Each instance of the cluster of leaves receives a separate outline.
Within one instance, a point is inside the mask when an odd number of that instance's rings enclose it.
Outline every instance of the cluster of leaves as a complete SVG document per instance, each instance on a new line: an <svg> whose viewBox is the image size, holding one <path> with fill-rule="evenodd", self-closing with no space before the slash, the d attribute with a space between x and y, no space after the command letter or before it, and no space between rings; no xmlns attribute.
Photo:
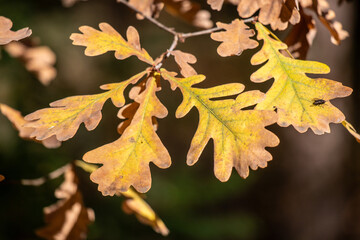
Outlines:
<svg viewBox="0 0 360 240"><path fill-rule="evenodd" d="M335 15L325 0L232 0L227 2L237 6L239 17L230 23L217 22L215 28L193 33L180 33L166 27L156 20L163 8L170 13L198 27L209 28L213 25L208 11L202 10L200 5L190 0L128 0L117 0L136 11L139 19L146 18L175 36L170 48L155 59L141 46L138 31L132 26L128 27L125 38L107 23L99 23L99 30L86 26L79 27L80 32L70 35L74 45L85 46L85 56L96 56L114 50L116 59L122 60L134 55L150 67L124 81L99 86L104 92L98 94L68 97L51 103L49 108L40 109L23 118L19 112L3 104L0 105L2 113L18 128L20 137L38 141L51 148L59 147L61 143L73 137L83 122L89 132L96 128L101 120L103 104L110 99L119 110L118 117L123 120L116 129L121 136L116 140L86 153L77 165L91 172L90 179L97 184L103 195L122 195L128 198L124 203L124 209L130 213L135 213L138 218L165 236L169 231L154 212L130 187L141 193L147 192L151 186L150 162L163 169L171 166L171 157L156 132L159 126L157 119L165 118L169 111L156 95L161 89L162 81L169 81L172 90L180 89L183 99L176 112L176 118L183 118L193 107L199 112L199 122L187 155L187 165L194 165L211 138L214 142L214 174L221 181L227 181L230 177L233 167L243 179L249 175L249 169L265 168L272 157L265 147L276 147L279 143L279 138L265 127L275 123L283 127L293 126L301 134L310 128L316 134L330 133L330 123L342 123L356 139L360 139L354 128L346 121L343 113L329 102L333 99L349 96L353 90L339 82L323 78L310 78L306 74L326 74L331 70L323 63L304 60L316 33L314 17L318 17L321 22L330 32L332 43L339 44L347 35L340 23L334 20ZM245 85L238 83L226 84L208 88L201 88L194 86L204 81L206 76L197 73L191 65L197 62L196 56L175 49L179 40L208 33L214 41L221 42L217 50L220 57L238 56L247 49L255 49L261 42L262 46L251 58L251 65L263 65L249 77L253 82L260 83L274 78L273 86L265 93L258 91L244 91ZM71 236L75 234L79 239L86 231L86 225L93 221L92 212L83 205L82 197L77 187L77 180L73 165L66 168L64 182L56 192L60 202L45 209L47 227L37 231L39 235L49 239L55 236ZM10 19L0 18L0 45L29 36L31 32L28 28L12 33ZM29 49L12 44L5 47L10 54L24 60L28 69L32 58ZM274 30L285 30L290 24L294 25L283 43L265 25L269 25ZM167 70L163 66L166 60L172 56L179 67L179 73ZM207 0L213 10L221 10L224 0ZM126 104L124 92L128 87L131 102ZM48 60L45 65L49 68L55 60ZM77 1L64 1L68 7ZM21 53L14 54L15 48L22 48ZM99 168L86 163L102 164ZM67 228L61 224L68 222ZM54 222L56 217L61 223ZM313 12L315 16L307 14Z"/></svg>

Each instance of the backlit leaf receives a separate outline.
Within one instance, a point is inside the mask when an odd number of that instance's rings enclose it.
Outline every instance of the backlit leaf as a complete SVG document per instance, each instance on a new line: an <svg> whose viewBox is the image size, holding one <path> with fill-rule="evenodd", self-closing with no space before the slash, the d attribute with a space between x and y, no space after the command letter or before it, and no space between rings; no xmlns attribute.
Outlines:
<svg viewBox="0 0 360 240"><path fill-rule="evenodd" d="M56 203L48 207L44 208L46 226L36 231L36 234L41 237L50 240L67 240L65 239L77 240L86 239L87 228L90 223L94 221L94 213L92 209L85 207L81 193L78 188L78 180L73 167L69 167L65 173L65 177L64 181L61 185L55 192L55 196L60 200Z"/></svg>
<svg viewBox="0 0 360 240"><path fill-rule="evenodd" d="M102 117L101 111L105 101L110 98L115 106L120 107L124 105L125 101L123 93L124 89L130 84L134 84L142 78L147 72L147 70L136 75L125 81L117 83L108 84L101 86L101 89L109 91L99 94L68 97L54 102L50 104L51 108L40 109L26 116L25 120L29 122L25 124L26 127L30 127L35 129L30 136L35 138L38 140L43 140L55 135L58 141L65 141L73 137L76 133L81 123L84 123L86 128L90 131L96 128Z"/></svg>
<svg viewBox="0 0 360 240"><path fill-rule="evenodd" d="M264 94L258 91L251 91L245 92L237 96L236 99L212 100L215 98L227 97L241 93L244 89L244 85L237 83L223 85L206 89L193 87L192 86L201 82L206 78L202 75L198 75L186 78L177 78L172 74L161 68L161 73L162 77L170 82L173 90L179 88L183 95L183 100L176 112L176 118L184 117L195 106L199 112L200 118L197 130L191 144L187 157L187 164L192 165L196 163L209 140L213 138L214 144L214 167L215 175L219 180L224 181L228 180L234 167L242 178L246 178L249 174L249 167L254 170L260 167L266 167L268 162L272 159L271 154L265 150L265 147L274 147L278 145L279 139L272 133L264 128L276 122L277 116L273 111L241 110L244 108L254 105L259 102L264 98Z"/></svg>
<svg viewBox="0 0 360 240"><path fill-rule="evenodd" d="M286 57L278 51L287 49L287 46L283 43L270 37L270 32L260 23L256 23L256 28L258 31L258 39L264 41L262 49L252 57L251 62L254 66L267 62L261 68L251 75L251 80L255 82L263 82L274 77L274 82L272 86L266 94L266 99L257 105L255 109L264 110L276 109L279 116L278 125L285 127L292 125L300 132L305 132L309 127L317 134L322 134L330 131L329 123L341 123L345 118L341 111L332 105L329 100L336 98L350 96L352 89L344 86L339 82L334 81L322 78L311 79L305 74L324 74L330 71L329 67L322 63L311 61L298 60Z"/></svg>
<svg viewBox="0 0 360 240"><path fill-rule="evenodd" d="M216 23L217 27L225 29L225 31L217 32L211 34L211 38L216 41L220 41L222 42L218 48L217 51L220 56L225 57L235 55L240 55L244 50L256 48L258 46L258 42L249 38L255 35L254 30L250 29L244 22L238 19L234 19L231 24L226 24L219 22Z"/></svg>
<svg viewBox="0 0 360 240"><path fill-rule="evenodd" d="M11 29L13 24L11 20L5 17L1 16L0 17L0 45L4 45L13 41L18 41L31 35L32 33L32 31L28 28L24 28L17 31L12 31Z"/></svg>
<svg viewBox="0 0 360 240"><path fill-rule="evenodd" d="M157 98L155 92L159 90L157 83L158 74L153 73L156 75L151 75L147 81L146 89L139 95L135 99L139 106L130 124L124 131L121 137L116 141L100 147L87 153L83 157L84 161L91 163L100 163L104 165L91 174L91 180L99 184L98 189L105 195L113 195L119 192L124 192L128 190L131 185L139 192L144 192L148 191L151 185L151 178L149 165L150 161L160 168L168 168L171 164L171 160L168 152L155 132L152 121L152 117L163 118L168 114L167 110Z"/></svg>
<svg viewBox="0 0 360 240"><path fill-rule="evenodd" d="M70 37L74 45L86 46L85 55L90 56L95 56L103 54L109 51L115 51L115 57L120 60L125 59L133 55L137 57L140 60L152 65L154 62L150 55L148 54L146 50L141 48L140 42L139 35L136 29L131 26L127 29L127 33L126 33L128 41L125 41L123 37L113 28L109 24L105 23L100 23L99 25L100 31L88 26L83 26L78 29L84 34L73 33Z"/></svg>

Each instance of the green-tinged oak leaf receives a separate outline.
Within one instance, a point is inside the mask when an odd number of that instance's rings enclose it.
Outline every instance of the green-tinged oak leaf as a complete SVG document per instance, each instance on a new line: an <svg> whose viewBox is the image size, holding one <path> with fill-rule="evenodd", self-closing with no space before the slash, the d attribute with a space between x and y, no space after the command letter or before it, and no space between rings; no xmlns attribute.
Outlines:
<svg viewBox="0 0 360 240"><path fill-rule="evenodd" d="M266 94L266 99L257 105L255 109L264 110L276 109L279 117L278 124L283 127L287 127L291 124L300 132L305 132L309 127L317 134L322 134L330 131L329 123L341 123L345 118L342 112L332 105L328 100L341 97L345 97L351 94L352 89L344 86L339 82L321 78L312 79L305 74L324 74L330 71L328 66L320 62L297 60L292 58L286 57L280 53L280 50L287 50L286 44L274 39L269 36L270 32L260 23L256 23L256 28L258 32L258 40L263 40L264 43L260 51L252 57L251 62L254 66L267 62L261 68L251 75L251 80L255 82L263 82L274 77L274 83Z"/></svg>
<svg viewBox="0 0 360 240"><path fill-rule="evenodd" d="M0 45L4 45L9 43L13 41L18 41L31 35L32 33L32 31L28 28L24 28L17 31L12 31L11 29L13 24L11 20L5 17L1 16L0 17Z"/></svg>
<svg viewBox="0 0 360 240"><path fill-rule="evenodd" d="M215 175L220 181L228 181L234 166L241 177L246 178L249 174L249 167L254 170L260 167L266 167L268 161L272 159L271 154L265 150L265 147L274 147L278 145L279 139L271 132L264 128L276 122L277 116L273 111L243 110L245 108L254 105L264 99L264 94L258 91L250 91L239 94L244 90L244 86L239 83L227 84L210 88L197 88L192 86L201 82L206 78L202 75L198 75L186 78L177 78L172 74L161 68L161 73L162 77L170 82L173 90L177 88L181 90L183 96L183 100L176 112L176 117L180 118L184 116L195 106L199 112L200 118L197 130L191 144L187 157L187 164L192 165L196 163L209 140L213 138L214 144L214 167ZM232 96L237 95L236 99L214 100L214 98L220 98Z"/></svg>
<svg viewBox="0 0 360 240"><path fill-rule="evenodd" d="M130 125L124 131L120 138L116 141L100 147L87 153L83 157L84 161L91 163L100 163L104 165L90 175L91 180L99 185L98 189L105 195L113 195L119 192L124 192L128 190L131 185L139 192L145 192L149 190L151 185L151 177L149 163L152 162L157 166L161 168L168 168L171 164L171 160L168 152L157 135L153 126L152 117L163 118L168 114L167 110L158 99L155 92L158 91L157 82L158 75L154 72L147 80L146 89L134 99L139 105L133 118Z"/></svg>
<svg viewBox="0 0 360 240"><path fill-rule="evenodd" d="M134 84L142 78L147 72L147 70L134 76L127 80L117 83L102 85L101 89L109 91L99 94L68 97L54 102L50 104L51 108L40 109L26 116L25 119L28 122L23 126L35 129L34 130L29 137L39 140L43 140L55 135L58 141L65 141L73 137L76 133L81 123L84 123L86 128L90 131L96 128L102 117L101 111L105 102L110 98L116 107L121 107L125 104L125 100L123 92L126 87L130 84Z"/></svg>
<svg viewBox="0 0 360 240"><path fill-rule="evenodd" d="M3 115L6 116L13 125L19 132L19 136L24 139L30 140L39 141L30 136L32 135L31 134L34 130L34 128L24 126L27 122L21 114L20 112L4 104L0 104L0 110ZM40 141L45 147L50 148L55 148L60 147L61 143L61 142L56 139L55 136L51 136L51 137L43 139L44 140Z"/></svg>
<svg viewBox="0 0 360 240"><path fill-rule="evenodd" d="M115 51L115 57L120 60L125 59L133 55L135 55L140 60L152 65L154 64L153 58L149 55L145 49L141 48L140 42L139 35L136 29L132 26L128 27L126 35L128 40L129 41L125 41L123 37L112 27L106 23L100 23L99 25L100 31L88 26L83 26L78 29L84 34L73 33L70 37L74 45L86 46L85 55L90 56L95 56L103 54L109 51Z"/></svg>
<svg viewBox="0 0 360 240"><path fill-rule="evenodd" d="M242 21L238 19L234 19L231 24L226 24L219 22L216 23L217 27L225 29L225 31L218 32L210 34L213 40L222 42L217 49L218 54L223 57L231 56L235 55L239 56L244 50L256 48L258 46L258 42L249 38L255 35L255 31L251 29Z"/></svg>

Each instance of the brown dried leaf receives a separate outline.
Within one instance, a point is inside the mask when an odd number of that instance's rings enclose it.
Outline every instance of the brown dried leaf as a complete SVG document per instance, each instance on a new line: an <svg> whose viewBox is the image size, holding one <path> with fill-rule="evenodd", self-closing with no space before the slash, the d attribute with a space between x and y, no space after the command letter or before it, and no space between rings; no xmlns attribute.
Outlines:
<svg viewBox="0 0 360 240"><path fill-rule="evenodd" d="M57 140L54 136L47 138L41 141L36 140L35 138L31 137L31 133L36 129L30 127L26 127L24 126L27 122L23 117L20 112L4 104L0 104L0 110L4 116L6 116L9 120L19 132L19 136L24 139L32 140L34 141L41 142L45 147L50 148L55 148L60 147L61 143L61 142Z"/></svg>
<svg viewBox="0 0 360 240"><path fill-rule="evenodd" d="M300 21L300 15L297 9L295 0L239 0L238 7L237 9L240 17L246 18L250 17L259 10L259 22L260 22L266 25L270 24L273 30L283 30L287 28L289 22L294 25Z"/></svg>
<svg viewBox="0 0 360 240"><path fill-rule="evenodd" d="M74 166L67 168L64 181L61 185L55 192L55 196L60 200L56 203L50 206L44 208L46 226L36 231L37 235L43 238L51 240L55 239L58 240L64 240L68 239L75 240L86 239L87 229L88 225L95 219L93 210L85 207L81 193L78 188L78 179L75 173Z"/></svg>
<svg viewBox="0 0 360 240"><path fill-rule="evenodd" d="M37 47L35 46L31 47L24 44L20 42L13 42L6 45L5 49L12 57L20 59L23 61L27 70L34 73L39 80L43 85L49 85L52 80L56 77L57 73L56 69L52 66L56 63L56 56L50 48L46 46L41 46Z"/></svg>
<svg viewBox="0 0 360 240"><path fill-rule="evenodd" d="M225 0L207 0L207 2L211 7L214 10L220 11L223 5L224 1Z"/></svg>
<svg viewBox="0 0 360 240"><path fill-rule="evenodd" d="M164 5L165 4L161 2L156 0L129 0L129 4L139 11L144 15L148 17L158 18L162 9L163 9ZM137 14L137 19L141 20L145 18L140 14ZM117 2L121 2L121 0L117 0Z"/></svg>
<svg viewBox="0 0 360 240"><path fill-rule="evenodd" d="M210 28L213 26L213 22L210 20L211 16L210 12L202 9L200 4L196 2L189 0L163 0L163 1L165 5L165 10L171 14L178 17L191 24L197 27L204 28Z"/></svg>
<svg viewBox="0 0 360 240"><path fill-rule="evenodd" d="M300 23L294 26L291 31L286 38L284 42L288 45L288 49L295 58L301 59L305 60L309 49L312 44L317 31L316 28L314 19L309 15L305 14L302 8L300 9L301 19Z"/></svg>
<svg viewBox="0 0 360 240"><path fill-rule="evenodd" d="M32 31L28 28L24 28L17 31L13 31L9 29L11 29L13 24L11 20L5 17L1 16L0 17L0 45L4 45L11 42L12 41L18 41L31 35L32 33Z"/></svg>
<svg viewBox="0 0 360 240"><path fill-rule="evenodd" d="M193 55L192 54L183 52L179 50L169 52L174 56L176 62L180 68L180 70L181 74L185 77L189 77L197 74L197 73L194 68L189 65L189 63L192 64L196 63L197 61L196 57Z"/></svg>
<svg viewBox="0 0 360 240"><path fill-rule="evenodd" d="M219 22L216 23L217 27L225 29L227 31L217 32L211 34L211 38L216 41L220 41L222 42L218 48L217 51L220 56L224 57L236 55L239 56L244 50L256 48L258 46L258 42L249 38L255 35L254 30L250 29L244 22L236 18L231 24L226 24Z"/></svg>
<svg viewBox="0 0 360 240"><path fill-rule="evenodd" d="M127 198L123 203L122 206L124 212L128 214L135 214L135 215L139 221L140 222L144 224L149 225L158 233L163 234L161 235L166 236L170 233L168 229L164 223L157 215L153 210L134 190L130 189L128 191L120 193Z"/></svg>

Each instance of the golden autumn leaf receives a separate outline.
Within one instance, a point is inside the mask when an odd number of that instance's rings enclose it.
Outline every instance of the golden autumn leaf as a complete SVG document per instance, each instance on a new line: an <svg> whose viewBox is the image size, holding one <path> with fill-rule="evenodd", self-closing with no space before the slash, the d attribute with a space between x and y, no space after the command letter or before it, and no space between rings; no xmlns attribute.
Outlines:
<svg viewBox="0 0 360 240"><path fill-rule="evenodd" d="M17 58L23 61L26 69L31 72L35 74L39 81L44 85L49 85L52 80L57 76L57 72L53 65L56 63L56 56L50 48L46 46L27 46L23 43L19 42L13 42L6 45L5 49L11 57Z"/></svg>
<svg viewBox="0 0 360 240"><path fill-rule="evenodd" d="M36 231L36 234L41 237L50 240L67 240L65 239L77 240L86 239L87 229L88 225L95 219L93 210L85 207L81 193L78 188L78 181L73 165L66 170L64 175L65 177L64 181L61 185L55 192L55 196L60 200L56 203L50 206L44 208L46 226Z"/></svg>
<svg viewBox="0 0 360 240"><path fill-rule="evenodd" d="M1 16L0 17L0 45L4 45L9 43L13 41L18 41L31 35L32 33L32 31L28 28L24 28L17 31L12 31L11 29L13 24L11 20L5 17Z"/></svg>
<svg viewBox="0 0 360 240"><path fill-rule="evenodd" d="M54 102L50 104L51 108L40 109L26 116L24 120L29 121L23 126L35 129L34 130L29 137L39 140L47 139L52 136L56 136L57 141L65 141L73 137L76 133L81 123L84 123L86 128L90 131L96 128L102 117L101 111L105 102L110 98L116 107L120 107L124 105L125 101L123 92L126 87L131 84L135 84L146 74L148 70L146 70L127 80L117 83L102 85L100 88L107 91L103 93L91 95L77 96L68 97Z"/></svg>
<svg viewBox="0 0 360 240"><path fill-rule="evenodd" d="M225 29L225 31L217 32L211 34L211 38L216 41L220 41L222 42L218 48L217 51L220 56L224 57L236 55L239 56L244 50L256 48L258 46L258 42L249 38L255 35L254 30L250 29L244 22L238 19L234 19L231 24L226 24L219 22L216 23L217 27Z"/></svg>
<svg viewBox="0 0 360 240"><path fill-rule="evenodd" d="M83 160L90 163L100 163L104 165L90 175L91 180L99 185L98 189L105 195L113 195L119 192L124 192L128 190L131 185L139 192L144 192L148 191L151 185L151 178L149 165L150 161L160 168L168 168L171 164L171 160L168 152L155 132L152 121L152 117L163 118L168 114L167 110L157 98L155 92L159 90L157 83L159 77L157 73L153 73L148 77L146 88L142 93L138 95L135 99L139 106L130 124L124 131L120 138L113 142L98 148L87 153L83 156Z"/></svg>
<svg viewBox="0 0 360 240"><path fill-rule="evenodd" d="M300 11L301 19L300 23L294 26L291 30L287 37L286 36L285 42L288 46L290 53L296 58L305 60L309 49L312 44L316 34L317 30L316 31L315 21L312 16L306 14L301 7Z"/></svg>
<svg viewBox="0 0 360 240"><path fill-rule="evenodd" d="M191 144L187 157L187 164L192 165L196 163L209 140L213 138L214 144L214 168L215 176L221 181L227 181L231 174L233 166L242 178L246 178L249 174L249 167L254 170L261 166L263 169L272 158L271 154L265 150L265 147L276 147L279 143L279 139L271 132L264 128L276 122L277 118L276 114L272 111L246 110L242 109L256 104L264 98L264 94L259 91L250 91L240 94L244 90L244 86L239 83L227 84L206 89L193 87L192 86L201 82L206 78L202 75L198 75L186 78L177 78L172 74L161 68L161 73L162 77L170 82L173 90L179 88L183 95L183 100L176 112L176 118L184 117L195 106L199 112L200 118L197 130ZM232 96L239 94L235 99L213 100L212 99Z"/></svg>
<svg viewBox="0 0 360 240"><path fill-rule="evenodd" d="M128 40L129 41L125 41L123 37L112 27L106 23L100 23L99 25L100 31L88 26L83 26L78 29L84 34L73 33L70 37L74 45L86 46L85 55L90 56L95 56L103 54L109 51L115 51L115 58L122 60L134 55L140 60L152 65L154 64L153 58L149 55L145 49L141 48L140 42L139 35L136 29L132 26L128 27L126 35Z"/></svg>
<svg viewBox="0 0 360 240"><path fill-rule="evenodd" d="M197 74L197 73L193 67L189 65L189 63L192 64L196 63L197 61L196 57L192 54L183 52L179 50L174 50L176 51L171 51L170 54L174 56L175 61L179 67L180 69L181 74L185 77L189 77Z"/></svg>
<svg viewBox="0 0 360 240"><path fill-rule="evenodd" d="M301 133L310 128L317 134L322 134L330 131L329 123L341 123L345 118L341 111L334 107L330 102L331 99L349 96L353 89L344 86L339 82L334 81L323 78L310 79L306 74L324 74L330 71L328 66L319 62L298 60L286 57L278 51L287 49L286 44L274 39L269 36L270 32L260 23L256 23L256 28L258 32L257 38L264 41L263 48L252 57L251 62L254 66L265 62L267 63L251 75L251 80L255 82L263 82L274 77L274 83L266 94L266 98L256 106L256 109L263 110L267 110L276 109L279 117L278 124L283 127L287 127L291 124Z"/></svg>
<svg viewBox="0 0 360 240"><path fill-rule="evenodd" d="M33 140L37 141L32 136L31 138L31 134L34 130L34 128L24 126L27 122L23 117L20 112L4 104L0 104L0 109L1 113L9 119L9 120L19 132L19 136L24 139ZM41 141L40 141L45 147L50 148L55 148L60 147L61 143L61 142L56 139L55 136L51 136L53 137L46 138Z"/></svg>

